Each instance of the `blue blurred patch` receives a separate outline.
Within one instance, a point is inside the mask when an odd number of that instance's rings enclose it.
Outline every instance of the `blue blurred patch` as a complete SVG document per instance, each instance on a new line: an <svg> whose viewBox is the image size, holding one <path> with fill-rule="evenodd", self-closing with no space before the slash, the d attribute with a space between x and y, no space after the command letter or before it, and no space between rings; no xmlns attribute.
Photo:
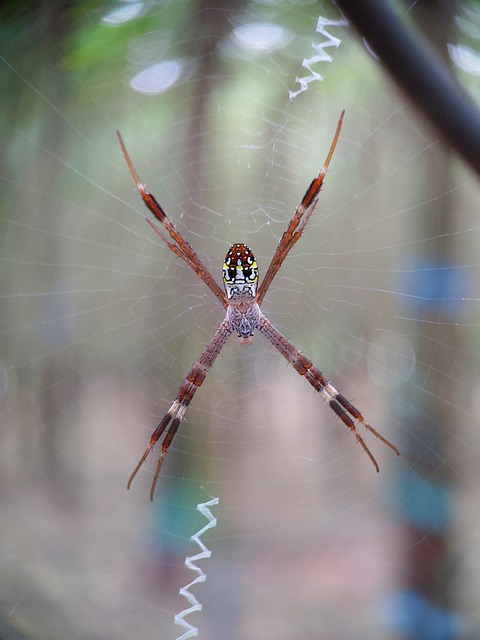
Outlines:
<svg viewBox="0 0 480 640"><path fill-rule="evenodd" d="M411 589L392 593L387 599L385 611L387 626L403 637L412 640L453 640L459 637L463 626L463 616L459 613L442 609L426 599L422 594L415 590Z"/></svg>
<svg viewBox="0 0 480 640"><path fill-rule="evenodd" d="M403 261L400 271L399 293L402 297L403 306L413 313L425 315L425 313L439 313L450 319L456 319L461 315L465 314L469 307L470 275L468 265L462 265L447 261L438 260L431 258L410 256Z"/></svg>

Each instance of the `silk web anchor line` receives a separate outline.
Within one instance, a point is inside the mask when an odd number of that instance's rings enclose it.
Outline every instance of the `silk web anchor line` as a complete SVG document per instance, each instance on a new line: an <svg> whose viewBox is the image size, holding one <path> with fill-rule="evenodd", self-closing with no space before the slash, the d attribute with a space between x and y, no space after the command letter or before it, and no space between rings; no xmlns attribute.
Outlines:
<svg viewBox="0 0 480 640"><path fill-rule="evenodd" d="M344 18L336 20L330 20L320 15L317 24L316 31L327 39L319 44L312 43L312 48L316 51L316 55L302 61L302 67L306 68L311 74L301 78L297 76L295 80L301 87L295 91L289 91L289 96L290 100L294 99L301 93L307 90L310 83L316 81L323 81L324 77L319 73L315 71L312 67L320 62L332 62L333 58L324 50L332 46L337 48L341 43L341 39L335 37L327 31L327 27L344 27L349 25L348 21Z"/></svg>
<svg viewBox="0 0 480 640"><path fill-rule="evenodd" d="M191 556L187 556L185 560L185 566L199 574L190 583L179 590L179 593L184 596L190 605L175 616L174 622L187 630L176 640L185 640L198 636L198 629L185 620L185 617L190 614L202 610L202 605L190 591L190 588L196 584L202 583L206 581L206 574L201 568L196 565L196 562L211 557L212 552L205 545L200 538L208 530L216 526L217 520L212 514L209 507L215 506L219 504L219 498L212 498L210 501L198 504L197 509L209 522L196 533L191 536L190 540L195 541L201 549L200 553Z"/></svg>

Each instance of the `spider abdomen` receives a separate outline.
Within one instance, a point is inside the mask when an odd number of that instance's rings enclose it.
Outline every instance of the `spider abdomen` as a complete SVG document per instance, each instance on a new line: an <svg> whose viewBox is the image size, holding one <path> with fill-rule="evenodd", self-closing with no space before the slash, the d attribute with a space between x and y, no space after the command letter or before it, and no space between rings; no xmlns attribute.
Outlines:
<svg viewBox="0 0 480 640"><path fill-rule="evenodd" d="M257 286L258 282L258 268L255 257L250 249L244 243L236 243L230 247L226 255L223 267L223 280L226 294L229 301L235 294L243 294L252 298L256 297Z"/></svg>

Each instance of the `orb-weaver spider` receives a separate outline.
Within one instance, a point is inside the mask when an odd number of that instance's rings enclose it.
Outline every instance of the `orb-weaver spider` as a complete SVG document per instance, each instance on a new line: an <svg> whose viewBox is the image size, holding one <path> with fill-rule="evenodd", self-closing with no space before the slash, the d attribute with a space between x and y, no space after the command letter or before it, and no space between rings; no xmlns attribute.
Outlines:
<svg viewBox="0 0 480 640"><path fill-rule="evenodd" d="M336 390L313 363L273 326L260 309L267 290L290 250L300 237L318 201L318 196L338 139L344 115L342 110L330 149L321 171L311 183L288 225L278 245L264 278L258 287L258 267L252 251L243 243L235 243L227 252L223 266L224 292L205 267L194 250L174 226L152 194L148 192L140 181L131 161L120 133L117 133L124 156L139 191L146 205L168 233L170 240L153 221L147 220L149 224L173 252L187 263L218 299L226 311L226 316L181 385L178 395L153 433L148 446L134 470L128 482L128 488L153 447L166 431L151 487L150 496L152 500L163 460L196 390L201 386L224 345L231 334L235 332L244 346L250 345L255 329L263 334L300 374L322 395L333 411L353 433L378 473L379 465L355 426L357 421L398 455L398 449L365 421L361 412Z"/></svg>

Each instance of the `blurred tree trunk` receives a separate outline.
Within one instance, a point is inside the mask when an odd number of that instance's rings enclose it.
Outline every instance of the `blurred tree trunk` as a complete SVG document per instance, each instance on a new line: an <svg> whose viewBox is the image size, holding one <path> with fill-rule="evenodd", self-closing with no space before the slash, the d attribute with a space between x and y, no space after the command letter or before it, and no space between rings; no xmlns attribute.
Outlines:
<svg viewBox="0 0 480 640"><path fill-rule="evenodd" d="M26 129L36 141L36 154L24 154L19 182L25 181L28 187L23 195L28 204L22 213L15 210L16 200L6 203L7 216L22 215L23 223L32 230L15 249L41 268L30 274L29 280L10 277L8 288L16 294L33 293L19 310L23 315L18 319L12 310L8 319L13 337L7 347L13 352L28 354L18 368L19 386L33 399L32 410L17 431L26 463L33 472L38 471L43 480L51 482L57 496L70 502L72 497L71 466L68 451L72 429L77 428L73 410L80 387L75 351L65 348L71 344L74 334L69 310L71 293L66 290L60 269L53 271L46 266L68 264L68 251L60 239L65 222L65 202L58 198L61 164L57 158L65 158L68 123L64 116L70 95L69 77L63 66L69 35L72 3L67 0L43 0L39 2L4 2L3 11L9 18L8 37L2 42L2 55L17 73L9 75L11 86L5 88L4 103L5 122L14 123L12 131ZM18 344L14 338L19 325L29 326L29 318L34 318L29 344ZM35 227L47 230L36 241L33 237ZM8 131L3 141L8 144Z"/></svg>
<svg viewBox="0 0 480 640"><path fill-rule="evenodd" d="M416 325L416 377L404 400L404 406L410 405L412 398L416 398L412 413L404 418L406 432L411 435L404 448L411 469L399 480L403 493L402 498L405 533L408 552L403 570L403 577L405 593L403 617L410 622L403 630L403 637L413 640L427 640L438 637L447 640L458 636L455 620L454 586L456 579L451 550L452 504L453 482L451 453L454 449L451 435L461 428L459 410L459 380L465 365L456 315L459 311L449 303L451 275L457 255L451 163L452 153L448 145L438 140L437 130L431 130L431 147L422 154L424 171L418 200L423 203L416 236L422 239L422 253L415 257L418 281L422 282L427 301L422 310L424 315ZM454 26L454 3L437 0L421 0L415 4L409 15L450 67L447 48ZM441 637L434 634L440 623L442 630Z"/></svg>

